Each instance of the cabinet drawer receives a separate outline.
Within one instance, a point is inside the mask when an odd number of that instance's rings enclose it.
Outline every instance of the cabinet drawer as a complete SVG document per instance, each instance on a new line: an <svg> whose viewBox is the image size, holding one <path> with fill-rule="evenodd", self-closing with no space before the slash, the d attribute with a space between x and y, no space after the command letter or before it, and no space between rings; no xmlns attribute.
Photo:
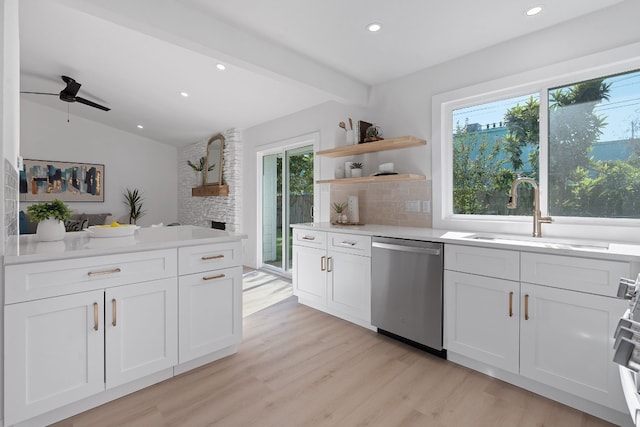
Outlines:
<svg viewBox="0 0 640 427"><path fill-rule="evenodd" d="M178 248L178 269L180 275L195 273L242 265L242 246L240 241L232 242L214 244L184 247Z"/></svg>
<svg viewBox="0 0 640 427"><path fill-rule="evenodd" d="M595 294L616 297L619 277L631 277L631 264L626 262L595 259L522 252L521 257L521 281L531 283Z"/></svg>
<svg viewBox="0 0 640 427"><path fill-rule="evenodd" d="M34 263L10 265L5 267L5 296L7 304L116 286L176 276L177 272L176 249L121 254Z"/></svg>
<svg viewBox="0 0 640 427"><path fill-rule="evenodd" d="M341 233L328 233L328 249L338 252L342 252L369 257L371 256L371 237L367 236Z"/></svg>
<svg viewBox="0 0 640 427"><path fill-rule="evenodd" d="M510 280L519 280L520 273L519 266L519 252L515 251L446 244L445 247L445 269L449 270L494 277Z"/></svg>
<svg viewBox="0 0 640 427"><path fill-rule="evenodd" d="M326 248L327 233L322 231L311 230L305 229L294 229L293 238L293 243L299 245L303 246L312 247Z"/></svg>

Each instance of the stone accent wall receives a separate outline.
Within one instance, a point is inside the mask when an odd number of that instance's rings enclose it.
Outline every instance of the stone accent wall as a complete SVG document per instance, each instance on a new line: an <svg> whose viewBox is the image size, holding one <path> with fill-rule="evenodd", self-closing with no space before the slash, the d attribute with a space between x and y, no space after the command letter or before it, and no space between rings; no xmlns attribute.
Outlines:
<svg viewBox="0 0 640 427"><path fill-rule="evenodd" d="M226 223L226 230L234 232L241 232L242 148L241 142L242 134L238 129L231 129L221 133L225 137L223 172L223 183L229 185L229 195L212 197L191 197L191 189L196 185L194 172L187 164L187 160L197 163L200 157L206 155L206 148L209 138L178 149L178 222L185 225L194 225L206 227L210 227L212 220Z"/></svg>
<svg viewBox="0 0 640 427"><path fill-rule="evenodd" d="M4 159L5 180L4 187L4 207L5 211L4 215L5 233L5 242L7 241L9 236L18 235L18 210L19 202L18 198L19 192L19 177L18 173L7 159Z"/></svg>
<svg viewBox="0 0 640 427"><path fill-rule="evenodd" d="M359 184L343 184L331 185L330 202L346 202L349 196L354 195L358 196L360 223L369 224L394 225L416 227L432 227L432 206L428 213L423 211L423 202L433 200L431 191L432 183L428 181L414 181ZM406 202L418 202L420 212L406 212ZM331 208L332 220L334 212Z"/></svg>

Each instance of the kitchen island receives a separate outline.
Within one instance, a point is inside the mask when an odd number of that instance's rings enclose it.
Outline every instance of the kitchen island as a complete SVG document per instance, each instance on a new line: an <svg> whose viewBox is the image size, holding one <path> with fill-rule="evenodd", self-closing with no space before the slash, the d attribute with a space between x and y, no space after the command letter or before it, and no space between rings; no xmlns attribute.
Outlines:
<svg viewBox="0 0 640 427"><path fill-rule="evenodd" d="M5 297L4 302L4 419L5 425L45 425L109 401L186 371L234 353L242 337L242 240L246 235L190 226L140 228L132 236L95 238L87 232L68 233L62 242L38 242L35 236L22 236L10 239L4 260Z"/></svg>

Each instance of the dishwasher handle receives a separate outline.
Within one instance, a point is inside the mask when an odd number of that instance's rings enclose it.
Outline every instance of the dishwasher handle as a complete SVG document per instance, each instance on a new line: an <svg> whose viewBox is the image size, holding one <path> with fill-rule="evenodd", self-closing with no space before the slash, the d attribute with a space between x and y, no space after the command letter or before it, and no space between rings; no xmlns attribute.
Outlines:
<svg viewBox="0 0 640 427"><path fill-rule="evenodd" d="M407 252L419 253L429 255L439 256L441 252L440 249L426 248L394 244L378 242L372 242L372 247L391 250Z"/></svg>

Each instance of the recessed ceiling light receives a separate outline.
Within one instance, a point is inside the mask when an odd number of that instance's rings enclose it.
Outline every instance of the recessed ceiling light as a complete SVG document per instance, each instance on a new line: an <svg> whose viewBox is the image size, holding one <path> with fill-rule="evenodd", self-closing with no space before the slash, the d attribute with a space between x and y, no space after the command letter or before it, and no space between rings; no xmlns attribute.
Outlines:
<svg viewBox="0 0 640 427"><path fill-rule="evenodd" d="M382 26L382 24L378 23L371 23L366 26L367 30L371 32L377 32L381 30Z"/></svg>
<svg viewBox="0 0 640 427"><path fill-rule="evenodd" d="M144 128L143 125L139 125L141 124L137 125L137 128L142 129Z"/></svg>
<svg viewBox="0 0 640 427"><path fill-rule="evenodd" d="M180 93L182 97L188 97L189 95L188 93L183 91L183 92Z"/></svg>
<svg viewBox="0 0 640 427"><path fill-rule="evenodd" d="M217 64L216 67L220 70L222 71L226 69L226 66L222 64Z"/></svg>
<svg viewBox="0 0 640 427"><path fill-rule="evenodd" d="M534 6L536 7L532 7L526 10L525 13L528 16L534 16L538 14L542 11L543 8L540 6Z"/></svg>

